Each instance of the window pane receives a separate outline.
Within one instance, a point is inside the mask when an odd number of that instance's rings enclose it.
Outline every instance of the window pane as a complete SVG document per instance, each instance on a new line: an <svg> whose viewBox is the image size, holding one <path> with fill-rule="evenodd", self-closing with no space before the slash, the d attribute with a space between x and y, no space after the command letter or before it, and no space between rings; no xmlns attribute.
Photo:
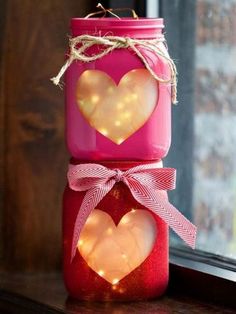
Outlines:
<svg viewBox="0 0 236 314"><path fill-rule="evenodd" d="M194 218L199 230L197 248L207 251L230 257L236 258L236 34L236 0L197 0L196 28L195 93L194 134L195 141L194 150L194 174L193 197Z"/></svg>

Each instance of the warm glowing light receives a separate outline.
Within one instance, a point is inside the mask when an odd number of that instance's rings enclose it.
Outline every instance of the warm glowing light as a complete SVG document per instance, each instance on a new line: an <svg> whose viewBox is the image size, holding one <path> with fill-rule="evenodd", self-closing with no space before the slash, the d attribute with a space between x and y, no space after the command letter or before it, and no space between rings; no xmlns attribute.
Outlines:
<svg viewBox="0 0 236 314"><path fill-rule="evenodd" d="M112 280L112 284L115 285L119 283L119 279L115 278Z"/></svg>
<svg viewBox="0 0 236 314"><path fill-rule="evenodd" d="M108 134L108 130L104 128L102 128L98 130L99 132L105 136L109 135Z"/></svg>
<svg viewBox="0 0 236 314"><path fill-rule="evenodd" d="M132 208L131 213L135 213L136 211L137 210L133 209Z"/></svg>
<svg viewBox="0 0 236 314"><path fill-rule="evenodd" d="M128 216L124 216L122 220L122 224L127 224L130 220Z"/></svg>
<svg viewBox="0 0 236 314"><path fill-rule="evenodd" d="M131 96L129 96L133 99L131 100L137 100L138 99L138 95L136 94L131 94Z"/></svg>
<svg viewBox="0 0 236 314"><path fill-rule="evenodd" d="M120 126L121 125L121 121L117 120L116 119L115 124L116 126Z"/></svg>
<svg viewBox="0 0 236 314"><path fill-rule="evenodd" d="M138 100L138 95L134 93L135 94L133 94L126 96L124 100L126 101L124 102L129 102L133 101Z"/></svg>
<svg viewBox="0 0 236 314"><path fill-rule="evenodd" d="M81 232L79 241L77 247L82 257L89 267L105 280L113 286L117 285L117 293L121 287L118 283L140 265L150 254L155 244L157 231L156 228L156 222L150 213L146 210L138 209L133 213L130 211L123 216L118 224L115 224L110 215L103 211L98 209L94 209L89 216L89 221L97 221L97 224L89 223L87 220Z"/></svg>
<svg viewBox="0 0 236 314"><path fill-rule="evenodd" d="M117 108L119 109L123 109L124 107L124 103L121 103L121 102L117 104Z"/></svg>
<svg viewBox="0 0 236 314"><path fill-rule="evenodd" d="M107 230L107 234L110 235L114 232L113 231L112 228L108 228Z"/></svg>
<svg viewBox="0 0 236 314"><path fill-rule="evenodd" d="M92 103L95 104L99 102L100 98L98 95L92 95L91 98Z"/></svg>
<svg viewBox="0 0 236 314"><path fill-rule="evenodd" d="M107 89L108 93L110 93L110 94L114 92L114 88L111 86Z"/></svg>
<svg viewBox="0 0 236 314"><path fill-rule="evenodd" d="M117 140L117 144L120 144L126 139L122 138L118 138Z"/></svg>
<svg viewBox="0 0 236 314"><path fill-rule="evenodd" d="M124 112L122 116L126 119L130 118L131 116L131 112L129 111L125 111L127 112Z"/></svg>
<svg viewBox="0 0 236 314"><path fill-rule="evenodd" d="M129 103L132 99L130 96L127 96L124 98L125 102Z"/></svg>
<svg viewBox="0 0 236 314"><path fill-rule="evenodd" d="M83 240L79 240L78 245L81 246L85 243L84 242Z"/></svg>
<svg viewBox="0 0 236 314"><path fill-rule="evenodd" d="M146 69L137 69L127 72L121 79L117 85L112 78L104 72L99 70L87 70L81 74L78 80L76 88L76 101L79 110L90 126L118 145L122 143L144 125L144 124L152 114L157 104L158 94L157 82Z"/></svg>
<svg viewBox="0 0 236 314"><path fill-rule="evenodd" d="M86 223L90 224L94 224L92 225L97 224L98 221L97 221L96 217L89 216L86 222Z"/></svg>
<svg viewBox="0 0 236 314"><path fill-rule="evenodd" d="M84 71L83 73L83 77L86 78L86 79L91 77L91 75L90 71L86 70L88 71Z"/></svg>
<svg viewBox="0 0 236 314"><path fill-rule="evenodd" d="M104 276L105 272L103 270L99 270L98 273L100 276Z"/></svg>
<svg viewBox="0 0 236 314"><path fill-rule="evenodd" d="M127 84L128 82L129 84L130 79L131 78L127 75L125 75L122 79L123 82Z"/></svg>
<svg viewBox="0 0 236 314"><path fill-rule="evenodd" d="M121 294L125 292L125 289L121 288L117 291L119 291L120 294L121 292Z"/></svg>

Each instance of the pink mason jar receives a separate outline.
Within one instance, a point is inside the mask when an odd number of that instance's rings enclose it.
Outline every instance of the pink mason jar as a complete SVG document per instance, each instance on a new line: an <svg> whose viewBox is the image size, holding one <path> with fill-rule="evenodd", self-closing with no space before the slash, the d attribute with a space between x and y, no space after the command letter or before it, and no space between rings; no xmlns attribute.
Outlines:
<svg viewBox="0 0 236 314"><path fill-rule="evenodd" d="M72 38L88 35L88 48L85 55L84 60L73 60L66 72L65 82L66 94L66 136L68 149L73 158L84 160L159 160L166 156L170 147L171 137L171 69L162 31L163 27L163 19L101 18L72 18L71 23ZM93 61L87 62L86 56L92 57L101 53L111 46L95 42L91 45L91 40L90 36L105 40L120 40L120 38L127 40L127 44L116 48ZM140 46L136 41L158 41L157 47L160 54L156 53L145 44ZM152 75L152 71L160 78L168 82L159 81ZM77 45L77 49L86 48L86 45ZM131 48L133 44L138 52Z"/></svg>

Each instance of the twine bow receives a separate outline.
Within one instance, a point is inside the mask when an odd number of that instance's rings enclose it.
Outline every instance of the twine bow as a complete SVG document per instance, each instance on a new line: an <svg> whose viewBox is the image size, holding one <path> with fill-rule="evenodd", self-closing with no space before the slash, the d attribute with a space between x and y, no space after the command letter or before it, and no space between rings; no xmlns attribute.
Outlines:
<svg viewBox="0 0 236 314"><path fill-rule="evenodd" d="M62 67L57 75L51 79L55 85L59 85L61 77L63 76L65 72L74 60L78 60L82 62L88 62L95 61L105 56L110 53L115 49L128 48L132 50L142 61L147 69L150 73L158 82L163 83L172 83L172 101L175 105L177 102L177 71L174 62L164 50L162 50L159 44L164 42L165 40L163 35L156 39L145 40L139 39L135 39L127 37L111 36L105 36L103 37L87 35L82 35L69 39L69 43L70 51L68 59ZM143 48L153 52L159 57L166 59L170 68L171 77L167 79L159 76L155 72L149 64L145 55ZM95 45L101 46L99 52L92 55L87 54L88 49Z"/></svg>
<svg viewBox="0 0 236 314"><path fill-rule="evenodd" d="M191 247L195 248L196 232L196 227L181 214L163 195L160 191L175 189L176 170L172 168L155 168L155 164L147 164L138 166L131 168L124 172L118 169L112 170L98 164L82 164L78 165L69 165L68 176L68 180L70 188L75 191L87 191L83 200L75 222L73 235L71 261L74 258L80 234L83 227L88 217L92 211L112 188L118 182L123 182L129 189L135 200L160 217Z"/></svg>

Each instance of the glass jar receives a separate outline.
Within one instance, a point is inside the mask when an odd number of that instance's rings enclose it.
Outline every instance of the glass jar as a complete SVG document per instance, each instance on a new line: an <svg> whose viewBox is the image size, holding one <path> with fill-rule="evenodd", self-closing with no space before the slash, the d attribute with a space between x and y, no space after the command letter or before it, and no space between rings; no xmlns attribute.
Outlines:
<svg viewBox="0 0 236 314"><path fill-rule="evenodd" d="M134 200L127 186L119 181L91 213L82 229L78 243L75 258L71 261L72 240L74 224L84 196L86 192L78 192L71 190L68 185L65 189L63 204L63 232L64 254L64 281L70 296L82 300L115 300L124 301L149 299L157 297L163 294L167 286L168 280L168 225L156 215L152 213ZM103 166L112 169L126 170L141 164L137 162L102 162ZM162 162L159 162L157 167L162 167ZM163 190L163 195L167 198L167 193Z"/></svg>
<svg viewBox="0 0 236 314"><path fill-rule="evenodd" d="M74 61L67 70L65 79L66 101L66 137L68 149L72 157L82 160L158 160L167 155L171 140L171 83L160 83L154 78L134 51L128 47L114 50L101 58L91 62ZM101 18L72 18L71 23L72 38L82 35L103 36L118 36L124 38L141 39L148 40L160 38L158 45L164 55L168 55L162 32L163 28L163 19ZM170 78L171 72L167 60L145 47L138 48L158 77L165 79ZM93 45L86 53L91 56L101 52L101 46Z"/></svg>

